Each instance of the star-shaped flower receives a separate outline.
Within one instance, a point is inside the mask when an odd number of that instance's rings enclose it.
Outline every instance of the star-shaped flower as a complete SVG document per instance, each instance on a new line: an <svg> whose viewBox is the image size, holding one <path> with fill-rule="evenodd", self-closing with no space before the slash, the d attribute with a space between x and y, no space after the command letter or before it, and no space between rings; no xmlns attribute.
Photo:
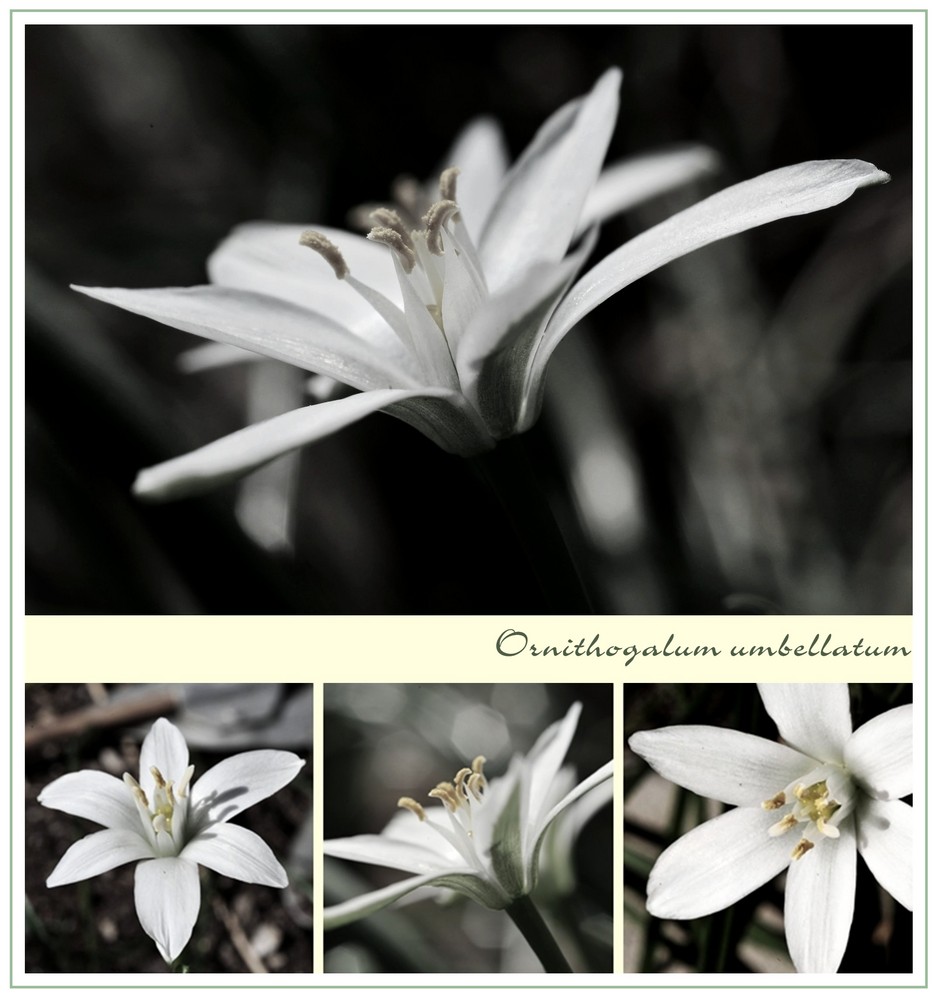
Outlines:
<svg viewBox="0 0 938 1000"><path fill-rule="evenodd" d="M334 928L369 915L425 885L459 892L492 909L505 909L518 899L529 896L538 882L540 851L551 824L591 791L604 784L608 793L603 800L593 800L594 811L611 796L612 761L572 788L562 765L579 720L582 705L574 703L564 718L546 728L527 755L514 757L505 776L488 780L483 774L484 757L479 756L457 772L452 781L442 781L427 794L438 805L425 807L408 796L396 803L401 809L380 834L326 840L323 853L332 857L397 869L413 876L323 911L325 929Z"/></svg>
<svg viewBox="0 0 938 1000"><path fill-rule="evenodd" d="M140 782L125 773L122 781L104 772L85 770L62 776L51 783L37 796L41 805L100 823L105 829L85 836L68 849L46 881L49 888L72 883L103 873L128 862L140 861L135 870L135 905L140 922L168 964L173 962L187 945L200 909L199 864L225 876L252 883L282 888L289 884L286 873L265 842L254 833L229 821L242 811L280 790L295 777L305 762L291 752L275 750L250 751L230 757L209 769L194 782L187 745L179 729L163 718L154 723L140 748Z"/></svg>
<svg viewBox="0 0 938 1000"><path fill-rule="evenodd" d="M912 705L884 712L853 732L847 684L761 684L758 691L785 744L732 730L706 726L678 726L636 733L628 744L662 776L702 796L737 806L684 835L662 853L649 876L647 910L664 919L690 919L714 913L736 902L786 869L785 930L792 961L799 972L836 972L844 953L853 916L857 850L881 886L908 910L913 905L914 810L900 799L912 792Z"/></svg>
<svg viewBox="0 0 938 1000"><path fill-rule="evenodd" d="M292 364L359 390L358 394L293 410L140 473L134 488L141 495L161 500L208 489L380 410L406 420L449 452L467 456L490 450L498 440L530 429L540 411L548 361L562 338L592 309L641 276L708 243L784 217L807 213L838 204L860 187L889 180L876 166L857 160L814 161L776 170L725 190L676 215L612 252L575 281L595 242L598 223L608 216L712 167L713 155L699 149L641 159L600 172L618 111L619 71L611 68L585 97L567 104L550 117L515 164L506 172L495 126L479 124L456 147L453 166L441 174L438 197L427 199L417 184L399 191L399 209L377 209L368 239L337 230L258 224L237 228L208 261L210 285L184 289L78 288L88 295L205 338ZM335 273L310 256L307 247L319 252Z"/></svg>

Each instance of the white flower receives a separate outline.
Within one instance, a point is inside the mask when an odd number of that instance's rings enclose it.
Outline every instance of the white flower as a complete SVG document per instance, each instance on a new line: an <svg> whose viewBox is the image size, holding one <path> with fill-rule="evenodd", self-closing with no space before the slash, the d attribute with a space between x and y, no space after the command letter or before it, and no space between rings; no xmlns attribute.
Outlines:
<svg viewBox="0 0 938 1000"><path fill-rule="evenodd" d="M285 872L265 842L253 832L228 822L242 811L277 792L294 778L305 762L293 753L275 750L250 751L226 758L191 784L193 772L185 739L176 727L165 719L156 720L140 749L140 783L125 773L122 781L101 771L86 770L59 777L37 796L41 805L100 823L107 829L88 835L70 847L46 881L50 888L92 877L136 860L134 899L139 921L168 963L173 963L189 941L200 907L199 863L218 873L242 881L283 888L289 883Z"/></svg>
<svg viewBox="0 0 938 1000"><path fill-rule="evenodd" d="M852 732L847 684L763 684L758 686L764 704L787 746L733 730L704 726L677 726L633 734L628 745L662 776L699 794L737 807L685 834L660 856L649 877L647 908L654 917L689 920L713 913L731 905L788 868L785 899L785 934L793 962L799 972L836 972L844 953L853 916L857 850L881 886L906 908L913 908L913 808L900 800L912 792L912 705L885 712Z"/></svg>
<svg viewBox="0 0 938 1000"><path fill-rule="evenodd" d="M575 703L564 718L546 728L527 755L514 757L505 776L488 781L483 774L484 757L476 757L470 766L460 769L451 781L441 781L427 796L440 804L426 809L412 798L403 798L397 803L402 809L379 835L361 835L324 841L323 850L328 856L401 870L414 876L323 911L324 926L328 930L367 916L423 886L434 886L462 893L490 908L503 909L532 892L538 879L539 853L549 827L565 810L604 782L611 796L612 760L565 794L558 794L558 787L569 788L568 778L561 766L577 726L582 705Z"/></svg>
<svg viewBox="0 0 938 1000"><path fill-rule="evenodd" d="M477 125L455 147L454 168L443 171L438 198L431 203L414 184L397 194L404 211L378 209L370 240L337 230L258 224L237 228L208 261L210 285L186 289L78 288L86 294L193 334L292 364L360 390L358 394L297 409L244 429L189 454L141 472L134 490L156 500L206 490L381 409L412 424L447 451L467 456L491 449L498 440L528 430L540 412L547 366L554 349L575 324L608 297L649 272L708 243L784 217L812 212L840 203L860 187L889 180L878 168L858 160L814 161L776 170L716 194L621 246L573 283L595 242L598 221L712 167L713 155L699 149L645 158L600 172L617 114L620 71L605 72L588 95L561 108L542 127L518 161L506 172L498 132L490 122ZM301 242L321 253L340 280L312 258Z"/></svg>

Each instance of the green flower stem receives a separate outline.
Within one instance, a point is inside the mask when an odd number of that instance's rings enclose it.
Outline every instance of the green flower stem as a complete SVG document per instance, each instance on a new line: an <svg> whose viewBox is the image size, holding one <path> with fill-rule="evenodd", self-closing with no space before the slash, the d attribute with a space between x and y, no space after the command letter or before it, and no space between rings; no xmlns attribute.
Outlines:
<svg viewBox="0 0 938 1000"><path fill-rule="evenodd" d="M551 613L586 614L594 612L569 549L551 508L547 492L533 467L522 438L513 437L501 441L495 449L474 459L474 465L493 491L506 515L546 599Z"/></svg>
<svg viewBox="0 0 938 1000"><path fill-rule="evenodd" d="M551 973L573 973L553 936L528 895L515 900L506 911L534 951L546 972Z"/></svg>

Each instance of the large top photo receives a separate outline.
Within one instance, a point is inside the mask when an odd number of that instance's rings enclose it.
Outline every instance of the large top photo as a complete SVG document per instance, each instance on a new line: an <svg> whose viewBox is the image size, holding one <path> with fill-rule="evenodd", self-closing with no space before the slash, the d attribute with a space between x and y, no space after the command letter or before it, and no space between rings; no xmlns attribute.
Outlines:
<svg viewBox="0 0 938 1000"><path fill-rule="evenodd" d="M27 482L26 611L36 614L474 614L507 612L633 614L906 614L912 611L912 27L897 25L33 25L26 29Z"/></svg>

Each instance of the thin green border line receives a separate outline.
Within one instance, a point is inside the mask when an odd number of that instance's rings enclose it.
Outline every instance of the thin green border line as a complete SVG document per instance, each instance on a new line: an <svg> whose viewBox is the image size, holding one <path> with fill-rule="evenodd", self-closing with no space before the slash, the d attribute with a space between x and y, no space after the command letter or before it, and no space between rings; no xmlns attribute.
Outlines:
<svg viewBox="0 0 938 1000"><path fill-rule="evenodd" d="M713 8L704 10L696 8L402 8L398 9L354 8L82 8L10 8L8 22L9 46L9 201L10 227L8 238L9 262L9 432L8 540L10 547L8 610L10 624L8 646L10 798L9 803L9 883L12 887L13 863L13 654L14 568L13 545L13 416L14 311L13 306L13 207L14 203L13 136L13 55L14 15L44 13L486 13L837 13L924 14L924 165L923 200L925 225L923 255L923 362L925 366L924 391L924 488L925 512L923 520L924 553L928 554L928 413L928 136L928 8ZM812 985L747 983L719 985L664 983L649 983L644 976L625 973L609 973L620 981L608 984L551 984L513 985L509 983L477 984L332 984L326 979L317 983L193 984L174 982L172 986L151 984L18 984L13 981L13 896L11 891L8 905L9 963L9 989L198 989L242 990L247 989L388 989L395 990L508 988L513 990L600 989L757 989L764 990L816 988ZM924 643L922 671L924 694L924 786L927 794L924 810L925 849L924 864L925 903L923 916L924 978L921 984L911 984L825 985L823 989L878 990L927 989L929 980L928 929L928 674L928 562L926 557L923 585L923 629ZM307 974L323 978L323 972Z"/></svg>

